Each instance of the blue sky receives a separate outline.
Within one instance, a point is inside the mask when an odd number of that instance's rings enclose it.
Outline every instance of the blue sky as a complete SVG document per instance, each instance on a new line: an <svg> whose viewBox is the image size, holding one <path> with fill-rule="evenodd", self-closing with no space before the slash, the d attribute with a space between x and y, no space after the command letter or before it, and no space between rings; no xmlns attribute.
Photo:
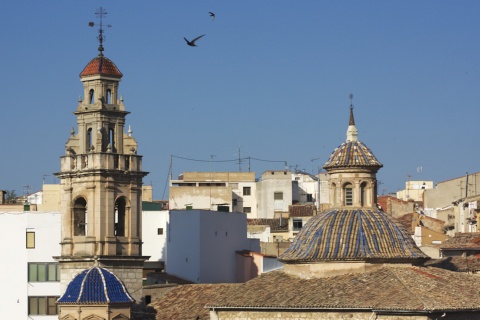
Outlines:
<svg viewBox="0 0 480 320"><path fill-rule="evenodd" d="M50 183L59 182L52 174L59 171L61 156L71 128L76 122L73 112L83 91L79 75L88 62L97 55L97 29L88 27L89 20L98 23L94 12L102 5L108 13L103 23L113 25L106 30L105 55L114 61L124 76L119 89L129 114L127 120L139 145L145 171L151 172L143 182L154 187L154 198L159 199L167 197L166 185L172 155L174 177L184 171L239 171L239 163L222 161L243 157L287 162L287 167L316 172L327 160L331 152L345 140L351 92L360 140L368 146L384 166L378 173L380 195L404 188L406 179L441 181L479 171L478 125L480 97L480 1L389 1L251 0L133 1L115 0L49 1L21 0L0 2L1 43L0 60L1 126L0 189L16 190L17 194L39 190L43 181ZM264 170L285 168L283 163L251 160L251 170L260 175ZM182 37L191 39L206 33L196 47L188 47ZM245 160L240 166L243 171L249 170ZM215 22L209 16L208 11L216 12ZM206 162L184 160L179 157L201 160Z"/></svg>

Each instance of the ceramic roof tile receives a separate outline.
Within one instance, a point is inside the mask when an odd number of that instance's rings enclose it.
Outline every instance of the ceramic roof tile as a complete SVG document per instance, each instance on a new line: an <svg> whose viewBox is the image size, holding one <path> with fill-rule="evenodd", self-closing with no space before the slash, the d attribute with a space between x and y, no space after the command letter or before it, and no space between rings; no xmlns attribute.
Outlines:
<svg viewBox="0 0 480 320"><path fill-rule="evenodd" d="M331 153L329 160L322 167L328 171L328 169L350 167L369 167L376 168L377 170L383 166L376 158L370 150L366 145L359 141L348 141L343 143Z"/></svg>
<svg viewBox="0 0 480 320"><path fill-rule="evenodd" d="M341 210L331 209L311 218L301 229L288 249L278 258L283 262L288 263L339 260L347 261L351 260L358 261L364 261L376 259L380 259L397 261L402 260L420 262L429 258L417 246L407 231L391 217L382 211L364 210Z"/></svg>
<svg viewBox="0 0 480 320"><path fill-rule="evenodd" d="M247 224L248 226L261 225L265 225L270 226L272 232L273 231L288 231L288 217L283 219L247 219Z"/></svg>
<svg viewBox="0 0 480 320"><path fill-rule="evenodd" d="M477 289L480 284L480 278L471 275L435 268L395 266L387 265L377 270L365 273L344 275L324 278L303 279L280 271L270 272L243 284L236 284L212 299L206 306L217 308L280 309L325 309L329 308L410 311L477 310L480 303L480 296Z"/></svg>
<svg viewBox="0 0 480 320"><path fill-rule="evenodd" d="M213 301L223 295L227 288L233 286L233 284L193 284L191 285L182 285L175 288L170 291L163 297L152 302L149 306L154 308L156 311L156 319L162 320L195 319L201 320L210 319L209 310L204 307L208 302Z"/></svg>
<svg viewBox="0 0 480 320"><path fill-rule="evenodd" d="M80 73L80 77L95 75L101 75L113 77L117 78L121 78L123 76L115 64L109 59L105 57L101 56L97 56L89 62L82 72Z"/></svg>
<svg viewBox="0 0 480 320"><path fill-rule="evenodd" d="M64 294L59 298L58 303L73 304L119 303L130 303L134 301L119 278L109 271L103 268L93 267L76 275L74 278L69 284Z"/></svg>
<svg viewBox="0 0 480 320"><path fill-rule="evenodd" d="M289 215L292 217L303 217L312 216L316 215L317 211L315 205L290 205L289 208Z"/></svg>
<svg viewBox="0 0 480 320"><path fill-rule="evenodd" d="M461 272L472 272L476 273L480 271L480 258L476 256L463 257L459 256L457 257L449 257L438 259L433 259L425 263L425 266L435 267L452 271Z"/></svg>
<svg viewBox="0 0 480 320"><path fill-rule="evenodd" d="M475 232L461 233L459 232L455 234L455 236L447 240L441 245L441 249L461 249L480 250L480 232Z"/></svg>

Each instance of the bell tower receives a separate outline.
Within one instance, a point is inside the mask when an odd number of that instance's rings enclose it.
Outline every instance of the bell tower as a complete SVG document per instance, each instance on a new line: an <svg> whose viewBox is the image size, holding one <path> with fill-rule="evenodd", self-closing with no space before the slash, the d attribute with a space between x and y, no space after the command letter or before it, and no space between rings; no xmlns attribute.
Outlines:
<svg viewBox="0 0 480 320"><path fill-rule="evenodd" d="M63 213L61 231L61 256L57 258L60 264L62 291L75 274L90 267L95 263L102 267L107 267L121 278L130 292L141 293L143 263L148 257L142 256L141 219L142 179L147 173L142 170L142 156L137 154L137 145L130 128L125 134L125 120L129 112L125 110L122 97L118 93L119 83L123 75L112 61L103 55L103 31L102 18L106 13L102 7L97 12L100 18L98 55L90 61L80 74L80 79L83 84L83 98L79 99L75 113L77 124L77 133L73 127L66 145L65 154L61 158L61 171L55 174L61 180L61 209Z"/></svg>

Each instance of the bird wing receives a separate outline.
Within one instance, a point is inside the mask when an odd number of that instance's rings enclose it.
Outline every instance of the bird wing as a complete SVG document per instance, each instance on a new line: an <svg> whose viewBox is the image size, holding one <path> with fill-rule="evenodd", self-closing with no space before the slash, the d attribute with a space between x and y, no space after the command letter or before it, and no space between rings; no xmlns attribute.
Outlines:
<svg viewBox="0 0 480 320"><path fill-rule="evenodd" d="M188 43L191 41L188 41L184 36L184 40Z"/></svg>
<svg viewBox="0 0 480 320"><path fill-rule="evenodd" d="M206 36L204 35L206 34L202 35L196 38L191 41L193 43L204 36Z"/></svg>

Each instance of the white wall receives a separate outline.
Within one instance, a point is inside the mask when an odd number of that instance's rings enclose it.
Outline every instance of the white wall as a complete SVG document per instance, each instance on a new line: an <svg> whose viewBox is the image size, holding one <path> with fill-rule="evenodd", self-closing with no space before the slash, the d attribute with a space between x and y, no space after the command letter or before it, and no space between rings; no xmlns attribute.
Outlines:
<svg viewBox="0 0 480 320"><path fill-rule="evenodd" d="M169 215L169 210L163 210L161 211L142 211L142 239L143 243L142 248L142 254L145 256L150 256L149 261L165 261L166 251L165 253L166 243L166 238ZM158 231L159 227L163 229L163 234L159 236Z"/></svg>
<svg viewBox="0 0 480 320"><path fill-rule="evenodd" d="M0 311L0 319L58 319L57 316L28 316L28 296L60 296L60 282L34 282L28 283L28 262L54 262L53 256L60 256L60 213L44 212L0 212L0 234L2 234L2 240L0 244L0 250L3 259L0 265L0 282L2 286L0 293L0 300L2 304ZM26 233L27 229L35 231L35 249L26 249Z"/></svg>
<svg viewBox="0 0 480 320"><path fill-rule="evenodd" d="M258 182L257 187L257 201L258 205L257 218L262 218L273 219L276 211L285 212L289 212L289 207L292 203L292 175L290 171L267 171L262 174L261 181ZM283 201L280 208L276 208L276 204L274 198L274 193L281 192L283 193Z"/></svg>
<svg viewBox="0 0 480 320"><path fill-rule="evenodd" d="M170 274L198 283L210 283L235 282L235 273L236 269L235 256L236 251L245 250L260 251L258 239L248 239L246 217L245 213L192 210L176 210L170 212L170 222L168 231L166 271Z"/></svg>

